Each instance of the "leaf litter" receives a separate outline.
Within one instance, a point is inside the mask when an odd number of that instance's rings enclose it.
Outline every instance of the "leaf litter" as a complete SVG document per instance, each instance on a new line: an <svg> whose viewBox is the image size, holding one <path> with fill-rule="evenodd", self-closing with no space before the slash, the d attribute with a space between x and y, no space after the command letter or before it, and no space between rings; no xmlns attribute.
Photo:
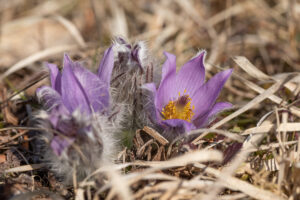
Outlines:
<svg viewBox="0 0 300 200"><path fill-rule="evenodd" d="M299 60L299 11L300 3L296 1L248 1L242 2L230 0L222 2L214 1L203 2L195 1L156 2L115 0L111 3L105 0L103 4L96 1L48 1L37 3L30 1L9 2L1 11L2 19L1 30L5 29L3 37L7 43L19 42L9 50L4 46L0 46L3 61L1 65L0 167L1 175L0 183L1 199L186 199L298 199L300 183L299 122ZM115 33L127 35L131 41L143 39L147 41L153 55L157 55L160 63L163 59L162 54L164 50L170 51L178 56L178 63L182 64L200 49L208 50L207 73L210 77L221 69L234 67L233 77L225 86L225 93L219 98L233 103L235 107L216 119L209 128L192 131L188 137L178 138L171 142L166 139L158 132L147 126L133 132L132 144L120 150L118 158L113 166L102 166L81 182L74 181L74 185L70 187L65 186L43 166L35 140L37 130L29 128L33 126L30 119L38 107L35 97L28 90L37 86L40 81L28 82L34 74L38 74L45 69L42 62L51 60L61 65L61 52L70 51L72 58L85 61L92 70L97 64L92 60L99 60L99 55ZM26 51L29 42L25 39L15 40L15 38L28 38L28 30L37 31L38 37L32 35L31 39L36 45ZM25 27L25 31L19 31L10 36L5 32L11 25ZM26 21L42 15L45 19L35 18L43 25L26 24ZM242 123L245 114L254 118L256 122ZM50 30L51 35L44 35L43 30ZM65 38L61 44L57 38ZM27 126L28 130L21 128Z"/></svg>

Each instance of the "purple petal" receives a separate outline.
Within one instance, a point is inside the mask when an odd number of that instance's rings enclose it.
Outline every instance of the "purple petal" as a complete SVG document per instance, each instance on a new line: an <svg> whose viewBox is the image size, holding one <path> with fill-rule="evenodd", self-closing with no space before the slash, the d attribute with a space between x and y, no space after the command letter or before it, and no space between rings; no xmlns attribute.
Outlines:
<svg viewBox="0 0 300 200"><path fill-rule="evenodd" d="M90 113L91 112L90 103L88 99L87 95L84 89L76 77L72 69L73 67L73 63L67 55L65 55L64 60L64 68L62 74L62 79L61 81L63 86L62 89L62 100L67 109L72 113L75 109L79 108L82 112Z"/></svg>
<svg viewBox="0 0 300 200"><path fill-rule="evenodd" d="M114 65L114 53L112 49L112 47L110 47L110 48L106 50L100 64L98 71L98 75L101 80L108 86L110 85L111 76Z"/></svg>
<svg viewBox="0 0 300 200"><path fill-rule="evenodd" d="M59 93L61 93L61 74L58 68L55 64L47 63L46 64L50 72L50 79L52 88L56 90Z"/></svg>
<svg viewBox="0 0 300 200"><path fill-rule="evenodd" d="M215 103L216 100L219 95L219 94L225 83L230 76L232 72L232 69L228 69L219 73L213 77L206 83L200 87L198 91L191 97L192 101L192 105L196 106L194 112L195 114L193 118L194 119L201 117L202 117L210 111Z"/></svg>
<svg viewBox="0 0 300 200"><path fill-rule="evenodd" d="M74 139L72 138L62 138L59 136L54 136L52 140L50 145L52 149L57 156L60 156L65 149L67 148L73 143Z"/></svg>
<svg viewBox="0 0 300 200"><path fill-rule="evenodd" d="M188 132L196 128L195 127L192 123L190 123L184 120L178 119L171 119L167 120L163 120L161 123L162 129L163 129L162 133L167 140L172 141L179 136L183 136L184 135Z"/></svg>
<svg viewBox="0 0 300 200"><path fill-rule="evenodd" d="M151 121L153 121L153 123L156 123L160 121L161 119L161 110L158 110L155 104L151 104L153 103L153 98L156 98L156 94L157 92L155 83L147 83L142 86L142 89L145 89L151 92L151 96L148 96L149 100L150 103L146 104L145 107L146 109L146 106L149 110L148 115Z"/></svg>
<svg viewBox="0 0 300 200"><path fill-rule="evenodd" d="M104 109L108 109L109 103L109 90L107 85L95 74L91 72L83 67L77 62L73 63L73 71L77 79L80 83L83 88L86 95L91 106L95 112L102 111L104 111Z"/></svg>
<svg viewBox="0 0 300 200"><path fill-rule="evenodd" d="M120 43L121 44L127 45L127 42L125 41L126 40L121 37L116 37L116 42ZM132 46L128 47L131 48L131 47Z"/></svg>
<svg viewBox="0 0 300 200"><path fill-rule="evenodd" d="M59 116L56 126L56 130L60 132L62 134L66 136L68 136L72 137L76 136L77 131L78 127L78 123L77 125L75 121L74 123L74 119L73 119L69 116Z"/></svg>
<svg viewBox="0 0 300 200"><path fill-rule="evenodd" d="M200 117L199 117L193 121L193 122L197 128L199 128L207 126L210 122L214 120L216 115L223 111L232 107L232 104L231 104L227 102L217 102L210 111L204 115Z"/></svg>
<svg viewBox="0 0 300 200"><path fill-rule="evenodd" d="M176 74L176 56L167 52L164 52L164 54L167 58L167 60L165 62L162 67L162 81L170 74Z"/></svg>
<svg viewBox="0 0 300 200"><path fill-rule="evenodd" d="M214 116L223 111L232 107L232 104L227 102L219 102L215 104L209 113L208 118L210 118Z"/></svg>
<svg viewBox="0 0 300 200"><path fill-rule="evenodd" d="M62 104L62 102L60 94L56 91L50 87L46 86L44 86L42 87L37 89L36 93L38 101L40 102L45 110L50 111L55 107L58 105Z"/></svg>
<svg viewBox="0 0 300 200"><path fill-rule="evenodd" d="M174 100L178 97L178 93L176 91L175 84L174 86L176 79L176 58L173 54L165 53L167 59L164 64L162 68L162 79L159 87L156 94L155 101L155 105L157 109L161 111L163 107L167 105L170 100Z"/></svg>
<svg viewBox="0 0 300 200"><path fill-rule="evenodd" d="M225 149L225 150L223 154L224 154L223 164L225 165L227 163L239 152L243 145L243 143L233 142L235 143L233 143L226 148L228 149Z"/></svg>
<svg viewBox="0 0 300 200"><path fill-rule="evenodd" d="M193 124L184 120L178 119L170 119L168 120L163 120L161 123L164 125L168 126L170 128L175 128L181 130L181 132L182 134L190 131L196 128Z"/></svg>
<svg viewBox="0 0 300 200"><path fill-rule="evenodd" d="M205 80L205 74L204 61L206 53L206 51L202 51L198 56L192 59L188 62L182 66L182 67L178 73L176 79L176 87L178 91L182 94L183 94L186 89L188 95L193 96L198 89L202 86Z"/></svg>
<svg viewBox="0 0 300 200"><path fill-rule="evenodd" d="M70 114L68 110L67 110L63 104L59 105L53 108L50 113L49 118L49 119L51 123L53 128L57 129L58 127L58 125L61 120L62 116L69 116Z"/></svg>
<svg viewBox="0 0 300 200"><path fill-rule="evenodd" d="M142 67L141 65L141 61L139 56L140 54L140 49L141 49L139 45L135 45L132 50L131 53L131 58L138 63L139 66Z"/></svg>
<svg viewBox="0 0 300 200"><path fill-rule="evenodd" d="M154 96L156 93L156 87L155 83L146 83L148 84L144 84L142 87L142 89L144 89L149 90Z"/></svg>

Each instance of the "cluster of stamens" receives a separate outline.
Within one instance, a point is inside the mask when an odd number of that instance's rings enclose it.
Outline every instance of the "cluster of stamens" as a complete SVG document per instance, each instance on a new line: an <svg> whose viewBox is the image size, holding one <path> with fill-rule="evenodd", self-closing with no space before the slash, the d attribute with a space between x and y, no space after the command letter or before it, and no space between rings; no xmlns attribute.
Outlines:
<svg viewBox="0 0 300 200"><path fill-rule="evenodd" d="M182 97L179 92L179 96L177 100L173 101L172 100L163 108L161 113L162 113L163 120L174 119L181 119L190 122L194 114L193 110L196 108L193 106L191 106L191 99L188 94L184 94ZM183 92L186 93L186 90Z"/></svg>

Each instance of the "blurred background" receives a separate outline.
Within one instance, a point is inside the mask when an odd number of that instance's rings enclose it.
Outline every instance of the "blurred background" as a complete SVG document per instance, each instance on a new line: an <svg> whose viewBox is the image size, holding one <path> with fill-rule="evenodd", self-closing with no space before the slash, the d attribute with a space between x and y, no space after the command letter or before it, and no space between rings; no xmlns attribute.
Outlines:
<svg viewBox="0 0 300 200"><path fill-rule="evenodd" d="M44 62L53 62L61 66L64 51L68 52L74 60L80 60L85 62L86 66L96 71L103 52L111 43L115 36L121 36L133 43L140 40L146 41L151 53L159 67L164 60L163 50L177 55L177 66L180 66L202 49L207 50L206 67L208 77L217 72L222 68L234 68L235 73L241 75L262 85L268 84L266 80L261 80L254 79L237 66L233 60L234 56L244 56L259 69L266 74L271 76L285 72L299 71L300 67L299 49L300 45L300 2L295 0L176 0L66 0L1 0L0 15L0 82L4 84L8 91L8 95L16 91L24 91L27 96L34 97L36 88L46 83L46 79L38 80L46 73ZM227 93L223 91L223 98L237 105L247 101L256 96L254 91L248 89L241 80L232 78L226 85ZM36 82L32 87L24 87Z"/></svg>
<svg viewBox="0 0 300 200"><path fill-rule="evenodd" d="M259 69L266 74L271 76L285 72L299 71L300 67L299 49L300 45L300 2L296 0L158 0L147 1L143 0L12 0L1 0L0 15L0 81L6 85L9 93L22 90L29 96L34 96L35 89L47 80L37 81L45 72L44 61L53 62L60 66L64 52L68 52L74 60L84 61L89 68L96 70L103 52L111 43L115 36L122 36L132 42L140 40L146 41L151 53L159 67L164 60L163 51L167 51L177 55L177 64L180 66L202 49L207 50L206 67L208 77L223 68L234 68L236 74L243 75L250 80L255 80L259 85L268 84L266 80L259 80L259 77L251 77L235 64L233 60L234 56L244 56ZM233 78L227 83L226 88L231 93L223 93L226 99L236 104L240 104L254 97L257 93L247 89L242 80ZM33 87L23 88L34 81L40 82Z"/></svg>
<svg viewBox="0 0 300 200"><path fill-rule="evenodd" d="M63 52L69 53L74 60L80 60L85 62L86 66L96 71L103 52L111 43L115 36L121 36L132 42L140 40L145 40L158 67L164 61L163 50L177 55L177 66L180 66L202 49L207 50L206 67L208 77L217 72L222 68L234 68L234 72L261 85L269 83L265 80L261 80L257 77L250 76L237 66L233 60L234 56L244 56L259 69L266 74L271 76L285 72L300 71L300 58L299 54L300 44L300 2L295 0L169 0L44 0L1 0L0 15L0 83L4 84L9 96L16 91L23 91L27 97L34 97L36 88L46 83L48 79L38 80L46 73L44 62L52 62L62 66ZM246 87L241 79L231 78L226 85L226 89L230 93L222 92L223 99L231 102L238 106L243 104L256 96L255 92ZM30 84L38 82L31 87Z"/></svg>
<svg viewBox="0 0 300 200"><path fill-rule="evenodd" d="M246 56L258 67L266 73L271 75L285 71L294 71L300 69L299 50L300 34L299 30L300 2L295 0L174 0L64 0L1 0L0 46L0 69L2 74L17 63L31 56L37 55L25 63L27 68L32 68L36 65L36 61L50 60L61 56L62 52L75 52L82 58L91 50L99 49L98 55L103 49L108 46L114 36L122 36L133 42L139 40L146 40L154 55L163 58L162 51L168 51L178 55L178 63L181 64L201 49L208 50L207 63L211 65L232 65L231 57L238 55Z"/></svg>
<svg viewBox="0 0 300 200"><path fill-rule="evenodd" d="M13 131L8 128L12 125L17 126L33 126L30 121L38 107L35 97L35 89L44 84L48 84L47 72L44 62L50 62L62 67L63 53L68 52L73 60L80 60L91 70L96 71L104 51L111 43L115 36L122 36L132 43L141 40L146 41L156 66L160 67L164 60L163 51L167 51L176 55L178 68L185 63L199 51L203 49L207 50L206 63L206 74L208 78L223 69L234 68L234 73L227 82L219 100L231 102L238 109L262 93L273 84L282 73L300 71L300 0L0 0L0 126L1 130L0 141L0 171L27 164L26 157L30 163L35 163L32 155L36 152L30 152L29 144L30 138L25 134L28 130L21 130ZM276 107L294 106L294 114L300 115L300 111L295 108L299 105L300 87L296 83L277 90L276 95L262 103L258 103L223 126L227 130L237 132L256 126L257 122ZM273 188L266 184L270 179L258 173L257 178L250 181L259 188L264 187L268 189ZM6 184L0 172L0 197L4 190L11 194L10 184ZM54 185L45 174L40 174L40 181L35 182L35 187L47 183ZM22 150L25 156L17 159L13 152L11 146ZM290 178L282 185L294 187ZM242 56L246 58L239 57L240 64L234 61L237 56ZM26 187L16 187L16 193L23 189ZM294 122L295 118L289 116L289 121ZM281 157L287 157L285 153Z"/></svg>

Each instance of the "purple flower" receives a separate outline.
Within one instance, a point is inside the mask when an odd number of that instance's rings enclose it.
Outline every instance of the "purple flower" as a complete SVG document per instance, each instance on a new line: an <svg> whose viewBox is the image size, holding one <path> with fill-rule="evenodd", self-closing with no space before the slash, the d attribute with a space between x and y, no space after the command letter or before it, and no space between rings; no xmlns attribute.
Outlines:
<svg viewBox="0 0 300 200"><path fill-rule="evenodd" d="M149 65L148 51L144 42L140 41L132 45L126 42L123 38L119 37L117 37L114 42L113 47L113 49L115 53L115 67L121 69L116 69L120 72L121 71L125 72L126 71L134 71L138 69L142 71L144 71L147 65Z"/></svg>
<svg viewBox="0 0 300 200"><path fill-rule="evenodd" d="M114 61L112 48L109 48L105 53L99 68L98 74L94 74L85 68L78 62L74 62L65 54L63 63L64 67L61 73L55 64L47 64L50 74L51 87L47 86L43 86L37 90L37 96L39 101L47 112L48 116L47 118L53 129L62 134L60 135L54 133L54 136L51 142L51 146L54 152L58 155L74 141L74 139L77 135L91 130L91 125L88 119L92 117L92 113L96 113L107 114L109 111L109 103L110 99L109 92L110 79L113 67Z"/></svg>
<svg viewBox="0 0 300 200"><path fill-rule="evenodd" d="M167 138L174 138L179 135L194 129L203 127L209 124L212 118L217 114L223 110L231 107L232 105L226 102L221 102L215 103L218 96L226 81L232 73L232 69L226 70L219 73L205 83L205 73L204 60L206 52L202 51L201 53L182 66L179 72L176 75L176 56L168 53L164 53L167 58L162 68L162 78L159 87L156 89L155 83L150 83L143 86L152 92L153 96L155 111L152 121L162 127Z"/></svg>

